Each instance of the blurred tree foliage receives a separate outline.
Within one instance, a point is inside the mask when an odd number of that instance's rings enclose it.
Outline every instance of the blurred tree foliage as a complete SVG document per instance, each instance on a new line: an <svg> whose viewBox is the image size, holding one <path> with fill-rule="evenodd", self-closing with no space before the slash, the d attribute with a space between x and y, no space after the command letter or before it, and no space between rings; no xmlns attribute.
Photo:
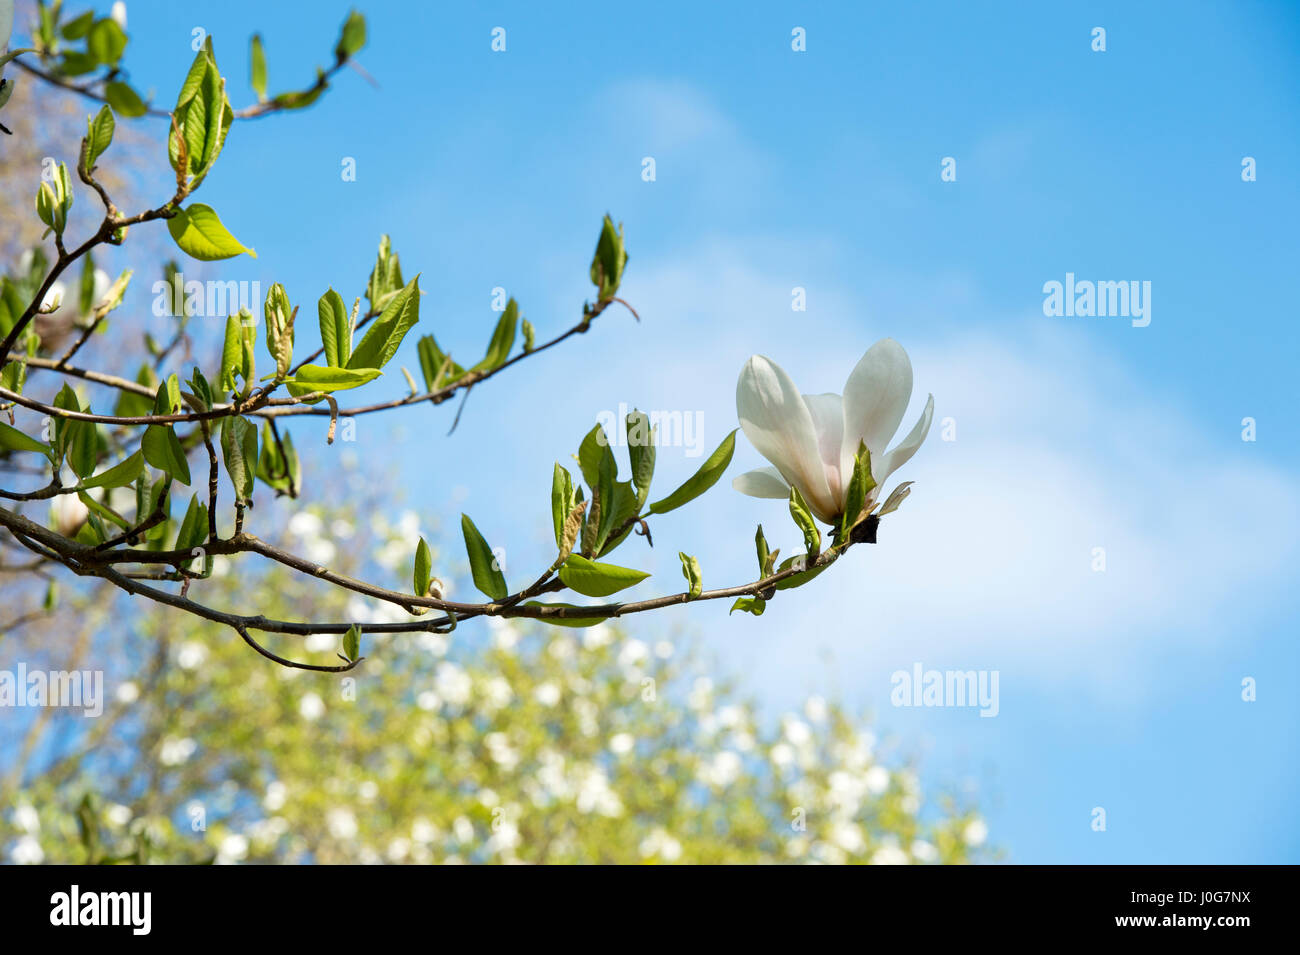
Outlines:
<svg viewBox="0 0 1300 955"><path fill-rule="evenodd" d="M949 798L926 799L913 766L883 762L867 723L817 699L778 721L764 720L728 686L712 683L699 662L666 640L640 639L613 625L574 629L502 622L454 633L361 637L362 667L343 676L278 668L252 653L225 627L201 625L145 605L144 616L127 623L102 584L23 633L5 638L7 660L27 659L30 667L105 669L106 711L97 719L46 707L20 728L16 709L0 718L0 806L0 850L14 862L793 862L965 862L979 857L987 830L972 807ZM409 568L418 528L414 514L369 528L354 525L356 510L298 512L289 522L287 534L302 551L353 573L366 569L399 577ZM370 622L400 612L270 566L256 581L237 580L221 559L204 589L275 615L293 612ZM327 663L341 647L339 636L306 638L307 658ZM303 656L304 640L286 637L275 649Z"/></svg>

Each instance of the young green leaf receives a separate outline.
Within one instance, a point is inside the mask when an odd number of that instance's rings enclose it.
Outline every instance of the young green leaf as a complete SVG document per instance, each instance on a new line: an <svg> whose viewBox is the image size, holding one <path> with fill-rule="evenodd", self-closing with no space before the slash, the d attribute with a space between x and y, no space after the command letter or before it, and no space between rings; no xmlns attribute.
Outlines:
<svg viewBox="0 0 1300 955"><path fill-rule="evenodd" d="M729 465L734 454L736 430L733 430L702 465L695 474L669 496L651 505L650 512L657 514L667 513L687 503L704 493L718 481Z"/></svg>
<svg viewBox="0 0 1300 955"><path fill-rule="evenodd" d="M557 547L564 548L565 526L570 512L574 505L572 476L557 461L554 466L551 496L551 505L555 540Z"/></svg>
<svg viewBox="0 0 1300 955"><path fill-rule="evenodd" d="M735 601L729 613L733 613L737 610L742 610L757 616L761 616L765 610L766 602L764 599L757 597L741 597Z"/></svg>
<svg viewBox="0 0 1300 955"><path fill-rule="evenodd" d="M250 84L256 95L259 102L264 102L266 98L267 82L267 73L265 55L261 38L259 34L253 34L250 43Z"/></svg>
<svg viewBox="0 0 1300 955"><path fill-rule="evenodd" d="M327 363L331 367L346 367L351 354L351 330L349 314L341 295L331 287L321 297L318 302L319 325Z"/></svg>
<svg viewBox="0 0 1300 955"><path fill-rule="evenodd" d="M93 23L87 34L87 51L98 63L108 65L115 64L125 49L127 38L121 27L112 18L103 18Z"/></svg>
<svg viewBox="0 0 1300 955"><path fill-rule="evenodd" d="M471 568L473 580L478 589L494 601L504 600L509 593L504 576L498 565L491 549L470 518L462 513L462 532Z"/></svg>
<svg viewBox="0 0 1300 955"><path fill-rule="evenodd" d="M370 369L381 368L393 357L406 334L418 321L420 292L418 287L419 275L392 297L379 316L371 325L348 359L346 367L356 369Z"/></svg>
<svg viewBox="0 0 1300 955"><path fill-rule="evenodd" d="M341 62L357 53L366 44L366 22L364 16L354 9L350 11L347 19L343 25L338 43L335 51L337 60Z"/></svg>
<svg viewBox="0 0 1300 955"><path fill-rule="evenodd" d="M507 359L513 347L518 319L518 307L516 301L511 297L496 326L484 359L471 368L471 371L484 370L491 370L501 366Z"/></svg>
<svg viewBox="0 0 1300 955"><path fill-rule="evenodd" d="M206 540L208 532L208 518L207 507L199 502L197 495L192 495L188 508L178 530L174 546L175 550L189 550L200 545Z"/></svg>
<svg viewBox="0 0 1300 955"><path fill-rule="evenodd" d="M343 654L348 662L353 662L359 659L360 636L362 632L358 625L353 624L344 635L342 643L343 647Z"/></svg>
<svg viewBox="0 0 1300 955"><path fill-rule="evenodd" d="M543 616L538 619L542 622L553 625L574 628L584 628L594 626L608 619L608 616L593 615L588 617L576 617ZM553 607L573 610L582 609L576 605L567 603L544 603L537 601L528 601L524 606L539 608L544 607Z"/></svg>
<svg viewBox="0 0 1300 955"><path fill-rule="evenodd" d="M135 118L145 115L149 108L131 86L121 81L112 81L105 86L105 98L109 106L119 115L129 118Z"/></svg>
<svg viewBox="0 0 1300 955"><path fill-rule="evenodd" d="M95 422L79 421L72 433L68 449L68 463L77 476L84 479L92 475L97 464L102 440Z"/></svg>
<svg viewBox="0 0 1300 955"><path fill-rule="evenodd" d="M0 449L15 451L25 451L44 454L53 458L53 448L29 436L23 432L7 424L0 422Z"/></svg>
<svg viewBox="0 0 1300 955"><path fill-rule="evenodd" d="M760 578L765 578L771 574L772 555L761 524L757 528L755 538L756 550L758 561Z"/></svg>
<svg viewBox="0 0 1300 955"><path fill-rule="evenodd" d="M792 486L789 501L789 511L796 525L803 534L806 551L810 559L815 559L820 551L821 538L815 520L802 496L796 487Z"/></svg>
<svg viewBox="0 0 1300 955"><path fill-rule="evenodd" d="M242 416L224 418L221 440L224 464L233 486L237 503L246 503L252 498L255 463L257 459L257 431L255 426Z"/></svg>
<svg viewBox="0 0 1300 955"><path fill-rule="evenodd" d="M290 393L296 397L315 392L330 392L351 389L365 384L383 374L378 368L356 368L328 367L316 365L304 365L297 369L292 378L285 379L285 383Z"/></svg>
<svg viewBox="0 0 1300 955"><path fill-rule="evenodd" d="M617 293L628 257L624 245L624 237L621 225L616 229L608 213L604 218L590 272L591 280L599 292L598 296L600 301L608 301Z"/></svg>
<svg viewBox="0 0 1300 955"><path fill-rule="evenodd" d="M149 464L187 486L191 483L190 474L185 454L172 426L168 425L149 425L143 437L141 446L144 458Z"/></svg>
<svg viewBox="0 0 1300 955"><path fill-rule="evenodd" d="M577 554L571 554L559 571L560 580L569 588L585 596L604 597L632 586L649 577L649 573L605 563L594 562Z"/></svg>
<svg viewBox="0 0 1300 955"><path fill-rule="evenodd" d="M142 474L144 463L143 452L137 451L124 460L97 475L87 478L80 484L84 488L96 488L100 487L113 488L127 486L136 480Z"/></svg>
<svg viewBox="0 0 1300 955"><path fill-rule="evenodd" d="M691 598L698 598L702 592L702 580L698 559L679 551L679 557L682 563L683 574L688 583L688 591Z"/></svg>
<svg viewBox="0 0 1300 955"><path fill-rule="evenodd" d="M221 260L245 253L256 259L256 250L243 245L227 230L211 207L200 203L194 203L167 220L168 230L178 247L193 258L204 261Z"/></svg>
<svg viewBox="0 0 1300 955"><path fill-rule="evenodd" d="M785 590L799 587L818 576L828 568L830 564L823 564L812 569L799 572L778 582L774 586L776 590ZM777 573L798 567L806 567L811 561L807 554L799 554L791 557L782 562L777 569Z"/></svg>
<svg viewBox="0 0 1300 955"><path fill-rule="evenodd" d="M861 516L869 493L876 485L871 472L870 452L865 443L860 441L854 461L854 467L846 494L846 505L839 522L837 538L841 541L847 540L849 533L858 522Z"/></svg>
<svg viewBox="0 0 1300 955"><path fill-rule="evenodd" d="M626 433L632 470L632 481L637 490L637 506L638 510L646 501L653 476L656 458L655 433L657 429L651 429L649 415L635 410L626 417Z"/></svg>
<svg viewBox="0 0 1300 955"><path fill-rule="evenodd" d="M86 149L85 166L87 170L93 171L97 160L111 144L115 130L115 122L111 108L107 104L101 108L96 116L88 121L88 129L86 139Z"/></svg>
<svg viewBox="0 0 1300 955"><path fill-rule="evenodd" d="M427 596L431 577L431 556L429 548L424 538L420 536L415 556L413 574L413 585L415 596L422 597Z"/></svg>

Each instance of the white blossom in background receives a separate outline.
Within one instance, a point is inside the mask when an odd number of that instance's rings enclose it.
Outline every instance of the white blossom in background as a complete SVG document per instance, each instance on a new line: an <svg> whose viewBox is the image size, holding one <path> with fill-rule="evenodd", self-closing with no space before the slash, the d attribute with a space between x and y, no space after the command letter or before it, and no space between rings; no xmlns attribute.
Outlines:
<svg viewBox="0 0 1300 955"><path fill-rule="evenodd" d="M301 696L299 703L299 713L305 720L314 721L325 715L326 709L324 702L320 696L312 691Z"/></svg>
<svg viewBox="0 0 1300 955"><path fill-rule="evenodd" d="M175 766L186 762L194 753L197 749L197 744L193 739L168 737L163 740L160 748L159 759L164 766Z"/></svg>
<svg viewBox="0 0 1300 955"><path fill-rule="evenodd" d="M24 835L17 840L10 852L10 859L14 864L23 865L39 865L45 858L44 852L38 840L33 835Z"/></svg>

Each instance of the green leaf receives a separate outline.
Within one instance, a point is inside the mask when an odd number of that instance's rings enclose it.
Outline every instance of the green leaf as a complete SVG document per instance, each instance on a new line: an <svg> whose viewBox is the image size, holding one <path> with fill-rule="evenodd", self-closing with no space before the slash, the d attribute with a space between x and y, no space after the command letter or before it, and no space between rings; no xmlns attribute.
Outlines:
<svg viewBox="0 0 1300 955"><path fill-rule="evenodd" d="M299 459L293 445L291 433L285 432L278 445L269 420L263 422L261 448L255 476L277 491L277 494L287 494L291 497L296 497L300 487L300 476ZM282 455L279 444L283 446Z"/></svg>
<svg viewBox="0 0 1300 955"><path fill-rule="evenodd" d="M92 476L98 460L101 440L96 423L87 421L77 421L71 434L68 450L68 463L77 476L83 479Z"/></svg>
<svg viewBox="0 0 1300 955"><path fill-rule="evenodd" d="M505 599L509 593L505 579L490 548L468 515L462 514L462 531L475 586L492 600L497 601Z"/></svg>
<svg viewBox="0 0 1300 955"><path fill-rule="evenodd" d="M741 610L751 613L755 616L761 616L765 610L766 602L764 599L757 597L741 597L736 600L728 614Z"/></svg>
<svg viewBox="0 0 1300 955"><path fill-rule="evenodd" d="M683 574L688 582L688 591L691 598L698 598L702 592L702 580L698 560L694 557L679 551L679 557L682 563Z"/></svg>
<svg viewBox="0 0 1300 955"><path fill-rule="evenodd" d="M572 477L557 461L554 466L551 496L551 503L555 540L557 547L563 549L565 542L565 527L569 514L575 504Z"/></svg>
<svg viewBox="0 0 1300 955"><path fill-rule="evenodd" d="M771 553L763 531L761 523L757 528L755 539L757 557L758 561L760 578L768 576L770 572L768 568L770 561Z"/></svg>
<svg viewBox="0 0 1300 955"><path fill-rule="evenodd" d="M854 461L854 467L846 494L846 503L838 525L838 541L845 541L853 527L859 522L869 493L876 485L871 473L870 453L865 443L860 441Z"/></svg>
<svg viewBox="0 0 1300 955"><path fill-rule="evenodd" d="M472 367L470 371L485 370L492 370L501 366L508 358L514 342L518 320L518 305L511 297L496 326L484 359Z"/></svg>
<svg viewBox="0 0 1300 955"><path fill-rule="evenodd" d="M366 22L364 16L355 10L351 10L342 28L339 40L336 46L336 57L340 62L356 54L366 44Z"/></svg>
<svg viewBox="0 0 1300 955"><path fill-rule="evenodd" d="M304 365L297 370L292 378L284 379L289 391L295 398L314 392L330 392L354 388L365 384L383 373L377 368L345 368L314 365Z"/></svg>
<svg viewBox="0 0 1300 955"><path fill-rule="evenodd" d="M608 213L604 218L600 235L590 271L591 281L599 289L599 301L607 301L617 293L628 257L624 247L623 229L621 225L616 229Z"/></svg>
<svg viewBox="0 0 1300 955"><path fill-rule="evenodd" d="M406 334L418 321L419 300L418 275L390 300L376 320L372 322L363 338L349 358L346 367L368 369L381 368L393 357Z"/></svg>
<svg viewBox="0 0 1300 955"><path fill-rule="evenodd" d="M58 460L62 460L65 456L78 423L75 419L55 415L53 422L53 447ZM82 410L77 397L75 393L69 385L65 383L57 394L54 401L55 407L68 411L78 412Z"/></svg>
<svg viewBox="0 0 1300 955"><path fill-rule="evenodd" d="M898 508L910 493L910 487L915 482L910 481L901 483L895 487L882 506L877 516L882 517L897 510Z"/></svg>
<svg viewBox="0 0 1300 955"><path fill-rule="evenodd" d="M0 449L19 451L26 451L44 454L53 457L53 448L29 436L23 432L7 424L0 422Z"/></svg>
<svg viewBox="0 0 1300 955"><path fill-rule="evenodd" d="M0 386L17 394L21 394L25 381L27 365L23 360L13 360L6 363L0 373ZM0 332L8 330L0 328Z"/></svg>
<svg viewBox="0 0 1300 955"><path fill-rule="evenodd" d="M206 261L222 260L245 252L256 259L256 251L243 245L224 227L213 208L200 203L195 203L184 209L179 210L175 216L167 220L168 230L179 248L195 259Z"/></svg>
<svg viewBox="0 0 1300 955"><path fill-rule="evenodd" d="M637 510L646 502L654 472L656 459L655 430L651 428L649 416L635 409L626 418L626 433L632 472L632 483L637 489Z"/></svg>
<svg viewBox="0 0 1300 955"><path fill-rule="evenodd" d="M602 425L598 424L582 439L577 457L583 478L589 488L596 489L599 483L601 468L606 465L615 466L609 440Z"/></svg>
<svg viewBox="0 0 1300 955"><path fill-rule="evenodd" d="M352 333L349 314L341 295L331 287L321 297L318 302L319 325L327 363L330 367L346 367L351 354L351 339Z"/></svg>
<svg viewBox="0 0 1300 955"><path fill-rule="evenodd" d="M358 625L353 624L345 634L342 641L343 649L343 654L348 662L353 662L359 659L359 655L360 637L362 632Z"/></svg>
<svg viewBox="0 0 1300 955"><path fill-rule="evenodd" d="M251 382L254 373L247 360L250 349L246 348L246 336L243 318L248 313L242 309L238 314L227 315L222 351L218 387L224 392L234 391L238 386L236 375L242 375L246 385Z"/></svg>
<svg viewBox="0 0 1300 955"><path fill-rule="evenodd" d="M264 319L266 335L266 345L268 353L276 364L276 377L281 380L287 376L292 362L294 335L294 327L297 310L291 304L286 291L281 283L272 283L264 303Z"/></svg>
<svg viewBox="0 0 1300 955"><path fill-rule="evenodd" d="M572 553L558 572L561 581L569 588L586 596L597 597L607 596L632 586L649 577L649 573L605 563L599 563Z"/></svg>
<svg viewBox="0 0 1300 955"><path fill-rule="evenodd" d="M819 530L808 506L797 488L792 486L789 501L789 511L796 525L802 532L807 553L811 559L816 557L819 553L821 540Z"/></svg>
<svg viewBox="0 0 1300 955"><path fill-rule="evenodd" d="M267 75L265 55L261 38L259 34L253 34L250 43L250 84L257 96L259 102L266 101Z"/></svg>
<svg viewBox="0 0 1300 955"><path fill-rule="evenodd" d="M601 528L596 553L597 557L603 556L617 547L633 529L634 524L629 522L638 515L639 507L638 496L631 482L618 482L613 485L612 507L608 511L608 521L604 520L605 515L602 515ZM621 528L620 532L614 537L614 531Z"/></svg>
<svg viewBox="0 0 1300 955"><path fill-rule="evenodd" d="M427 390L431 392L438 390L446 384L458 380L465 374L465 370L439 348L433 335L426 335L420 338L417 347L421 368Z"/></svg>
<svg viewBox="0 0 1300 955"><path fill-rule="evenodd" d="M250 500L253 492L255 462L257 461L257 428L244 417L227 417L223 424L221 442L224 463L234 489L237 503L246 503Z"/></svg>
<svg viewBox="0 0 1300 955"><path fill-rule="evenodd" d="M826 570L831 565L823 564L815 568L797 573L778 582L773 586L778 590L784 590L796 588L812 580ZM797 561L802 561L804 567L811 561L807 554L798 554L782 562L777 569L778 574L795 566Z"/></svg>
<svg viewBox="0 0 1300 955"><path fill-rule="evenodd" d="M736 430L733 430L702 465L695 474L669 496L651 505L650 512L657 514L666 513L680 507L704 493L717 482L730 464L734 451Z"/></svg>
<svg viewBox="0 0 1300 955"><path fill-rule="evenodd" d="M200 545L206 540L208 532L208 511L206 505L200 504L197 495L193 495L177 534L174 546L175 550L189 550Z"/></svg>
<svg viewBox="0 0 1300 955"><path fill-rule="evenodd" d="M420 536L415 556L413 574L413 584L415 596L423 597L427 595L431 578L431 556L429 548L424 538Z"/></svg>
<svg viewBox="0 0 1300 955"><path fill-rule="evenodd" d="M98 474L83 480L81 486L88 489L102 487L111 488L127 486L139 478L143 470L144 460L142 451L137 451L126 459Z"/></svg>
<svg viewBox="0 0 1300 955"><path fill-rule="evenodd" d="M541 622L553 625L574 628L583 628L597 625L608 619L608 615L601 616L579 617L544 617L538 618ZM529 601L524 605L530 607L555 607L569 609L584 609L576 605L567 603L545 603L537 601Z"/></svg>
<svg viewBox="0 0 1300 955"><path fill-rule="evenodd" d="M115 122L111 108L105 104L93 119L88 119L88 128L86 140L86 154L85 165L88 170L93 170L97 160L111 144L115 130Z"/></svg>
<svg viewBox="0 0 1300 955"><path fill-rule="evenodd" d="M100 63L108 65L116 63L124 51L127 41L127 37L118 24L110 18L104 18L93 23L87 35L87 52Z"/></svg>
<svg viewBox="0 0 1300 955"><path fill-rule="evenodd" d="M79 40L87 34L95 19L94 11L86 11L86 12L68 21L62 26L61 31L64 38L70 40Z"/></svg>
<svg viewBox="0 0 1300 955"><path fill-rule="evenodd" d="M123 530L128 530L134 525L124 517L83 490L77 490L78 499L94 514L111 522ZM154 512L160 495L155 493L149 497L147 506L143 508L137 507L137 523L142 521ZM155 486L155 491L161 490L161 484Z"/></svg>
<svg viewBox="0 0 1300 955"><path fill-rule="evenodd" d="M115 416L130 417L138 417L148 415L152 409L152 402L144 396L131 392L121 391L114 409ZM151 365L146 362L141 365L135 380L137 384L145 386L155 393L158 385L157 377Z"/></svg>
<svg viewBox="0 0 1300 955"><path fill-rule="evenodd" d="M151 465L187 486L191 483L190 474L185 454L173 428L169 425L151 425L146 429L141 446L144 459Z"/></svg>
<svg viewBox="0 0 1300 955"><path fill-rule="evenodd" d="M112 81L107 84L105 91L105 97L109 106L118 114L124 117L133 118L145 115L148 111L148 107L132 87L125 83L118 81Z"/></svg>

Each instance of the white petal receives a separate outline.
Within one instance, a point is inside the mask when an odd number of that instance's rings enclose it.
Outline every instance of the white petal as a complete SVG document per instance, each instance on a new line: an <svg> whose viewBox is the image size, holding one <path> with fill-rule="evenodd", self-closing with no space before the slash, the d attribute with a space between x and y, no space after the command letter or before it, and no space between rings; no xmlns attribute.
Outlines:
<svg viewBox="0 0 1300 955"><path fill-rule="evenodd" d="M880 486L891 474L909 460L924 441L931 425L933 413L933 396L930 394L922 414L913 428L898 446L883 455L878 468L873 462L873 475Z"/></svg>
<svg viewBox="0 0 1300 955"><path fill-rule="evenodd" d="M843 502L845 484L851 475L851 470L847 474L843 470L843 446L844 416L841 396L831 393L816 395L803 395L803 400L811 415L817 436L818 448L826 476L829 494L836 503ZM851 469L853 460L850 456L848 465Z"/></svg>
<svg viewBox="0 0 1300 955"><path fill-rule="evenodd" d="M779 366L761 356L752 356L743 368L737 384L737 412L743 430L754 447L775 466L787 483L797 487L814 510L824 510L828 505L833 508L811 414L792 380Z"/></svg>
<svg viewBox="0 0 1300 955"><path fill-rule="evenodd" d="M733 479L733 488L741 493L754 497L762 498L785 499L790 496L789 486L775 467L765 467L744 473Z"/></svg>
<svg viewBox="0 0 1300 955"><path fill-rule="evenodd" d="M853 369L846 383L843 399L845 424L844 439L844 454L850 460L855 455L860 441L865 441L874 458L884 454L905 413L912 389L912 369L906 352L895 340L886 338L874 344Z"/></svg>

